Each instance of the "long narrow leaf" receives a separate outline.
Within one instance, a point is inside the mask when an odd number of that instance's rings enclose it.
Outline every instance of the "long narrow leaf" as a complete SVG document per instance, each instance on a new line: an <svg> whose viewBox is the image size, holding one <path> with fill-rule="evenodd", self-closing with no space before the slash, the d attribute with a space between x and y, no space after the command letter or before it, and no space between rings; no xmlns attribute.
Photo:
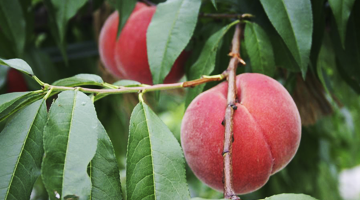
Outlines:
<svg viewBox="0 0 360 200"><path fill-rule="evenodd" d="M34 75L34 74L31 68L24 60L20 59L7 59L9 60L1 59L0 57L0 64L3 65L13 68L22 72L28 75Z"/></svg>
<svg viewBox="0 0 360 200"><path fill-rule="evenodd" d="M251 65L253 72L265 74L271 77L274 73L276 68L273 50L270 39L269 38L261 27L255 23L247 23L245 30L245 41L247 52L249 56L251 61Z"/></svg>
<svg viewBox="0 0 360 200"><path fill-rule="evenodd" d="M11 93L0 95L0 102L3 101L3 102L0 106L0 122L2 121L22 108L38 100L43 97L44 94L40 91L34 91L32 92L23 92Z"/></svg>
<svg viewBox="0 0 360 200"><path fill-rule="evenodd" d="M34 184L40 173L40 167L43 154L43 128L46 122L47 116L46 105L45 100L40 100L28 106L19 112L15 114L13 118L7 123L4 129L0 134L0 160L0 199L29 199Z"/></svg>
<svg viewBox="0 0 360 200"><path fill-rule="evenodd" d="M160 200L177 199L190 199L189 192L187 186L185 174L185 162L181 148L176 139L167 127L153 112L145 103L140 102L133 111L130 121L130 131L128 145L126 172L126 178L127 196L129 200L135 200L147 198Z"/></svg>
<svg viewBox="0 0 360 200"><path fill-rule="evenodd" d="M45 156L42 165L42 178L45 186L51 199L75 197L81 199L88 199L91 192L91 180L87 173L87 167L91 160L95 154L97 143L97 138L98 122L94 106L90 99L84 93L77 91L67 91L59 94L58 99L52 105L49 114L49 118L46 126L44 130L44 146Z"/></svg>
<svg viewBox="0 0 360 200"><path fill-rule="evenodd" d="M348 20L350 16L351 11L354 4L355 0L329 0L329 3L333 14L336 21L340 37L343 48L345 45L345 39L347 27Z"/></svg>
<svg viewBox="0 0 360 200"><path fill-rule="evenodd" d="M100 121L98 121L98 127L97 131L98 135L98 140L97 149L95 155L90 164L90 173L92 184L91 196L90 200L100 200L104 199L109 200L122 200L121 184L120 183L119 169L116 158L113 146L109 137Z"/></svg>
<svg viewBox="0 0 360 200"><path fill-rule="evenodd" d="M147 48L148 58L154 84L162 83L170 71L176 59L185 48L193 34L197 22L199 10L201 4L201 0L172 0L159 4L150 24L147 33Z"/></svg>
<svg viewBox="0 0 360 200"><path fill-rule="evenodd" d="M203 75L210 75L214 69L215 67L215 60L218 47L221 42L223 37L226 33L231 27L239 22L240 21L236 21L219 30L210 37L206 42L197 61L191 66L189 75L188 79L191 80L197 79L201 77ZM194 98L203 91L205 85L203 84L190 89L187 95L186 100L186 106L189 105Z"/></svg>
<svg viewBox="0 0 360 200"><path fill-rule="evenodd" d="M7 38L11 40L13 45L14 45L15 49L14 49L19 57L22 55L25 46L26 36L26 22L24 16L24 14L21 8L20 0L1 0L0 3L0 18L1 30L3 31Z"/></svg>
<svg viewBox="0 0 360 200"><path fill-rule="evenodd" d="M309 61L309 58L312 41L313 23L312 11L311 4L310 0L295 1L291 0L260 0L268 17L275 28L280 35L294 57L296 61L299 65L304 78L306 73Z"/></svg>

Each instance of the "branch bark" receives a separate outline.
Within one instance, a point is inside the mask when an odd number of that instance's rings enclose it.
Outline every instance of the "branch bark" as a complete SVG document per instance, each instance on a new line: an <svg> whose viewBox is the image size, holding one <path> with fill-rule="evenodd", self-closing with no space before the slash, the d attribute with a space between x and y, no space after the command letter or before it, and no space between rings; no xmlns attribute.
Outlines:
<svg viewBox="0 0 360 200"><path fill-rule="evenodd" d="M226 18L235 19L240 19L238 20L245 19L254 17L253 15L245 13L246 14L235 14L219 13L199 13L199 17L209 18L220 19Z"/></svg>
<svg viewBox="0 0 360 200"><path fill-rule="evenodd" d="M240 40L242 32L242 24L237 24L233 38L232 43L232 52L228 55L232 56L229 65L227 69L228 73L228 84L227 105L225 113L225 131L224 138L223 161L223 166L224 194L224 198L229 199L240 199L236 194L233 188L233 179L232 156L232 144L234 139L233 130L233 116L234 112L237 108L236 104L237 100L236 90L237 92L236 83L236 70L239 63L245 66L245 62L241 59L240 54Z"/></svg>

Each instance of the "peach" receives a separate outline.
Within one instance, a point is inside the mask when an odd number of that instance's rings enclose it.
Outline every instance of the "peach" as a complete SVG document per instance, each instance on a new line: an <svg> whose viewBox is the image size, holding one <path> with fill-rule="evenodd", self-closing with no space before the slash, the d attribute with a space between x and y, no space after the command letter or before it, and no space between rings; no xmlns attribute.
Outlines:
<svg viewBox="0 0 360 200"><path fill-rule="evenodd" d="M109 16L104 25L101 31L99 38L99 51L101 59L105 67L114 75L120 78L123 78L123 76L116 66L114 54L115 54L115 45L117 34L119 20L119 16L117 11L115 11ZM148 7L143 3L137 3L134 9L133 13L145 7Z"/></svg>
<svg viewBox="0 0 360 200"><path fill-rule="evenodd" d="M21 92L26 91L28 90L26 82L24 78L20 72L16 70L11 68L12 69L9 69L7 76L7 83L6 81L7 89L7 93L14 92Z"/></svg>
<svg viewBox="0 0 360 200"><path fill-rule="evenodd" d="M156 6L151 6L149 7L141 3L137 3L135 11L130 16L117 41L115 43L118 20L118 14L115 13L110 16L105 23L100 35L99 49L101 58L104 64L109 71L119 78L135 80L142 83L149 84L153 83L150 69L147 56L146 33L152 18L156 10ZM171 70L163 82L168 83L179 81L184 74L184 67L187 55L184 51L175 62Z"/></svg>
<svg viewBox="0 0 360 200"><path fill-rule="evenodd" d="M295 154L299 145L301 134L301 122L298 110L293 100L285 88L275 80L267 76L253 73L237 75L236 79L238 103L236 103L237 108L234 113L234 133L233 152L232 156L233 162L233 183L234 189L237 194L245 194L256 190L263 186L268 180L270 176L285 167L291 160ZM188 164L197 177L212 188L222 191L223 187L222 179L223 173L223 160L222 153L223 149L224 131L223 121L227 104L227 82L225 82L201 94L194 99L186 110L182 123L181 132L181 142L186 160Z"/></svg>

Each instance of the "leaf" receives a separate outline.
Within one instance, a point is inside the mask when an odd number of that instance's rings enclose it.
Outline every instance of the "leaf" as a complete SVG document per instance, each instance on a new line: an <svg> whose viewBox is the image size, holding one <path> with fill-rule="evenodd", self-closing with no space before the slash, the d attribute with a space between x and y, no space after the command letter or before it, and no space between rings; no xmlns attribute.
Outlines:
<svg viewBox="0 0 360 200"><path fill-rule="evenodd" d="M306 73L309 61L310 51L312 42L313 22L311 4L310 0L297 1L289 0L260 0L268 17L275 28L282 38L299 65L304 78Z"/></svg>
<svg viewBox="0 0 360 200"><path fill-rule="evenodd" d="M0 65L0 89L5 85L7 78L8 69L9 69L8 67Z"/></svg>
<svg viewBox="0 0 360 200"><path fill-rule="evenodd" d="M44 96L44 94L40 91L34 91L32 92L21 92L11 93L0 95L0 102L5 102L0 105L0 122L2 121L17 111L26 106L38 100Z"/></svg>
<svg viewBox="0 0 360 200"><path fill-rule="evenodd" d="M310 56L310 61L312 66L316 67L317 65L317 59L318 59L324 35L325 23L326 22L325 17L325 11L324 6L325 0L313 0L311 1L312 5L313 19L313 24L317 24L313 28L312 44Z"/></svg>
<svg viewBox="0 0 360 200"><path fill-rule="evenodd" d="M100 76L91 74L79 74L72 77L62 79L55 82L51 85L58 86L65 86L72 87L85 85L89 85L102 86L104 82Z"/></svg>
<svg viewBox="0 0 360 200"><path fill-rule="evenodd" d="M253 72L265 74L269 76L273 76L276 68L275 63L274 55L270 39L269 38L261 27L255 23L248 22L245 27L245 44L249 58L250 56L251 65Z"/></svg>
<svg viewBox="0 0 360 200"><path fill-rule="evenodd" d="M23 96L30 93L31 92L16 92L12 93L8 93L0 95L0 103L1 101L0 108L0 113L4 111L4 110L10 106L17 100Z"/></svg>
<svg viewBox="0 0 360 200"><path fill-rule="evenodd" d="M117 36L119 36L121 31L125 25L127 21L134 9L137 1L135 0L117 0L115 4L116 10L118 11L119 15L119 27L117 32Z"/></svg>
<svg viewBox="0 0 360 200"><path fill-rule="evenodd" d="M215 64L215 60L218 47L221 42L223 37L230 28L236 24L240 22L239 21L235 21L219 30L212 35L210 37L206 42L202 50L200 55L195 63L191 66L189 74L188 80L192 80L196 79L201 78L202 75L210 75L213 70L214 70ZM187 107L196 96L202 92L205 86L204 84L203 84L190 89L189 90L185 100L186 106Z"/></svg>
<svg viewBox="0 0 360 200"><path fill-rule="evenodd" d="M122 80L118 81L112 84L118 86L122 86L131 87L141 85L141 83L136 81L130 80Z"/></svg>
<svg viewBox="0 0 360 200"><path fill-rule="evenodd" d="M75 0L77 1L71 0L65 0L61 1L55 0L46 0L51 2L52 8L53 6L55 12L50 14L54 16L59 33L59 35L61 43L63 43L65 38L66 28L68 21L73 17L74 17L78 10L83 6L84 6L87 1L88 0Z"/></svg>
<svg viewBox="0 0 360 200"><path fill-rule="evenodd" d="M1 59L0 57L0 64L3 65L13 68L22 72L28 75L33 76L34 74L31 68L24 60L20 59L7 59L9 60Z"/></svg>
<svg viewBox="0 0 360 200"><path fill-rule="evenodd" d="M215 0L211 0L211 2L216 10L217 10L216 0L215 2Z"/></svg>
<svg viewBox="0 0 360 200"><path fill-rule="evenodd" d="M184 49L192 36L197 22L199 10L201 5L201 0L173 0L171 1L167 1L158 5L156 11L148 28L147 35L147 51L150 68L152 74L153 84L161 84L170 71L175 61Z"/></svg>
<svg viewBox="0 0 360 200"><path fill-rule="evenodd" d="M0 19L1 29L4 33L8 39L12 41L12 43L15 47L16 53L19 58L22 54L25 46L26 38L26 23L22 9L19 0L1 0L0 3Z"/></svg>
<svg viewBox="0 0 360 200"><path fill-rule="evenodd" d="M271 35L270 38L273 47L274 53L276 66L278 66L286 69L293 72L300 72L300 67L296 61L295 60L289 49L288 49L286 45L279 35Z"/></svg>
<svg viewBox="0 0 360 200"><path fill-rule="evenodd" d="M90 164L90 174L92 185L91 200L101 199L114 200L122 200L122 195L120 181L119 170L113 146L109 137L100 121L98 121L97 131L98 135L98 140L97 149L95 155Z"/></svg>
<svg viewBox="0 0 360 200"><path fill-rule="evenodd" d="M63 57L67 64L68 60L66 52L66 43L65 41L66 29L68 21L73 17L74 17L77 12L87 1L88 0L65 0L61 1L55 0L45 0L43 1L46 6L48 10L49 16L49 25L51 33L55 39L55 41L60 50Z"/></svg>
<svg viewBox="0 0 360 200"><path fill-rule="evenodd" d="M351 11L354 4L355 0L329 0L329 3L333 14L336 21L340 37L342 46L344 49L345 45L345 39L347 27L348 20L350 16Z"/></svg>
<svg viewBox="0 0 360 200"><path fill-rule="evenodd" d="M353 11L349 19L348 26L348 31L346 32L345 47L342 49L340 36L337 31L332 31L331 34L334 47L335 54L339 62L339 66L341 66L341 70L343 74L342 76L344 77L348 76L351 80L354 84L360 86L360 26L360 13L356 11L360 10L360 2L356 1L354 6ZM334 29L336 29L336 25L334 22L331 24Z"/></svg>
<svg viewBox="0 0 360 200"><path fill-rule="evenodd" d="M190 199L190 195L187 186L185 174L185 160L180 146L176 139L166 126L153 112L144 102L140 102L134 109L130 121L130 129L127 154L126 177L127 196L129 200L133 200L142 199L146 197L159 200L164 199Z"/></svg>
<svg viewBox="0 0 360 200"><path fill-rule="evenodd" d="M290 200L288 199L295 200L316 200L316 199L310 196L302 194L279 194L281 195L276 195L269 197L265 198L265 200Z"/></svg>
<svg viewBox="0 0 360 200"><path fill-rule="evenodd" d="M0 199L29 199L34 184L40 174L40 168L43 155L43 143L42 138L43 132L43 128L46 122L47 117L47 113L45 100L39 100L28 106L19 112L15 114L13 118L8 122L3 130L0 134L0 160Z"/></svg>
<svg viewBox="0 0 360 200"><path fill-rule="evenodd" d="M87 167L95 154L97 143L98 122L94 106L89 97L83 93L78 91L66 91L59 94L57 99L51 106L47 123L44 129L44 148L45 154L42 165L42 178L45 186L51 199L56 199L56 196L60 196L60 198L66 198L71 196L75 196L80 199L88 199L91 192L91 180L87 173Z"/></svg>

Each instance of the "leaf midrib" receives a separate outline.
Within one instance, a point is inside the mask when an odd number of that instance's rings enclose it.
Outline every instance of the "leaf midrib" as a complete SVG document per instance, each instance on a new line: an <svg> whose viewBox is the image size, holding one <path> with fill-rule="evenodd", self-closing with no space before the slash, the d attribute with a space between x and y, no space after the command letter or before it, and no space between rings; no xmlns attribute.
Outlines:
<svg viewBox="0 0 360 200"><path fill-rule="evenodd" d="M63 195L64 185L64 178L67 160L67 155L68 155L67 153L69 148L67 147L69 147L70 135L72 129L73 123L74 113L76 105L76 100L77 92L79 91L75 90L74 92L74 96L73 105L72 109L70 122L69 131L66 147L64 163L63 171L62 176L62 183L61 194L62 192L61 197L65 196Z"/></svg>

